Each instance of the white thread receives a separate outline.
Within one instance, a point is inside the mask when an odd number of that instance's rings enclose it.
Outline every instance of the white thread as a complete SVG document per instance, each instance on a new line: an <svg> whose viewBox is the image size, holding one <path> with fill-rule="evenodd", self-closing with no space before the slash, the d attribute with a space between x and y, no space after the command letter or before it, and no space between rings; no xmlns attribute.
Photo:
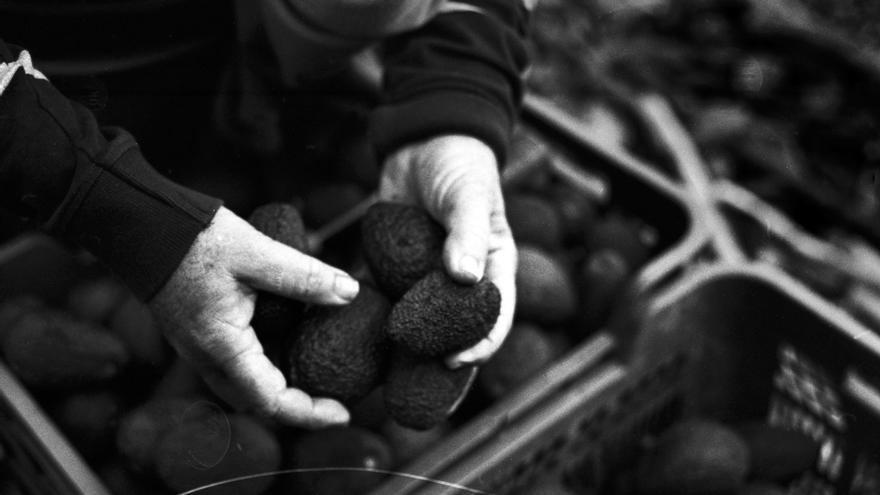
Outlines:
<svg viewBox="0 0 880 495"><path fill-rule="evenodd" d="M212 488L226 484L272 476L287 474L343 471L366 472L381 474L386 474L404 477L420 481L428 482L476 494L488 495L488 492L459 485L454 483L432 479L427 477L411 474L381 469L350 467L328 467L324 468L308 468L290 469L267 472L233 478L226 480L212 483L183 492L177 495L192 495L204 490Z"/></svg>
<svg viewBox="0 0 880 495"><path fill-rule="evenodd" d="M10 63L0 63L0 94L1 96L13 78L18 69L22 69L27 74L38 79L47 80L47 78L39 71L33 67L31 56L28 51L22 51L17 61Z"/></svg>

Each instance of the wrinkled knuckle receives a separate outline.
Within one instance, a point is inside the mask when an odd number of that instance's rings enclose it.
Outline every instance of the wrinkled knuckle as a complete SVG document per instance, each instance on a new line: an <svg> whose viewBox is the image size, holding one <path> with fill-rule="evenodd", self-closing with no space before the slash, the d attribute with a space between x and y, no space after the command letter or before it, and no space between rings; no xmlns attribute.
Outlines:
<svg viewBox="0 0 880 495"><path fill-rule="evenodd" d="M323 272L319 266L314 263L310 263L303 278L302 294L308 296L314 296L318 294L322 291L324 284L324 279Z"/></svg>
<svg viewBox="0 0 880 495"><path fill-rule="evenodd" d="M287 283L287 279L282 271L277 269L274 269L269 272L266 277L268 284L272 288L277 292L282 292L286 289Z"/></svg>

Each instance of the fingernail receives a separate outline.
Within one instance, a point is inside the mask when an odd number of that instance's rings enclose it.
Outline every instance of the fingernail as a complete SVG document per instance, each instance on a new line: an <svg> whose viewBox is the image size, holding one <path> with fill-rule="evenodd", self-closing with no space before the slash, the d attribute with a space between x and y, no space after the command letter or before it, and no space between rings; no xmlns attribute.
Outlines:
<svg viewBox="0 0 880 495"><path fill-rule="evenodd" d="M347 410L343 407L339 405L333 404L332 406L328 407L329 411L326 411L327 419L330 423L342 425L348 423L350 419L350 416Z"/></svg>
<svg viewBox="0 0 880 495"><path fill-rule="evenodd" d="M472 282L478 282L482 277L482 271L479 262L475 257L468 255L461 257L459 266L461 271L470 276Z"/></svg>
<svg viewBox="0 0 880 495"><path fill-rule="evenodd" d="M334 288L337 295L347 301L354 300L359 291L359 283L352 278L346 275L336 275L334 283Z"/></svg>

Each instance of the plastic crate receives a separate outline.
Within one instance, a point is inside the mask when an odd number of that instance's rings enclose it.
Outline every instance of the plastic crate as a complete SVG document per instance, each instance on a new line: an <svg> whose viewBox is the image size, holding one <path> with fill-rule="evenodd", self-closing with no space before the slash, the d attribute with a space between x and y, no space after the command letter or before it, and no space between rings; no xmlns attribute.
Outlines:
<svg viewBox="0 0 880 495"><path fill-rule="evenodd" d="M571 167L582 167L606 179L613 190L612 204L654 228L658 234L655 257L638 272L633 282L634 289L645 290L671 278L704 247L706 235L695 222L692 207L678 187L649 169L627 160L625 156L599 153L583 139L588 135L568 127L572 122L564 113L529 98L524 117L527 127L553 148L565 153ZM454 463L466 453L494 434L508 422L526 415L558 389L599 368L605 371L605 362L613 347L611 339L602 335L582 343L531 381L503 398L451 434L428 453L404 468L405 472L430 476ZM0 383L0 396L8 406L10 413L4 417L3 430L28 432L37 440L24 443L20 453L41 460L37 465L53 482L33 493L99 495L108 492L92 469L79 455L13 375L6 373ZM20 261L32 258L39 262L40 257L33 249L60 249L44 238L16 243L5 263L0 259L0 280L26 280L28 271ZM65 279L48 287L4 286L0 299L25 292L31 292L51 299L63 293L64 287L75 281L81 267L72 259L70 266L59 268L65 275ZM406 493L414 484L406 478L392 478L375 493ZM612 372L603 384L610 384L617 376ZM572 181L563 168L558 173Z"/></svg>
<svg viewBox="0 0 880 495"><path fill-rule="evenodd" d="M628 315L612 327L624 366L611 364L552 396L527 416L516 420L436 477L472 489L501 494L520 489L545 476L564 477L584 488L603 494L614 473L633 460L646 433L658 433L680 418L701 414L731 421L760 417L770 423L802 431L823 442L821 458L814 470L790 485L789 494L880 493L880 339L836 307L827 303L796 281L778 271L763 266L729 267L716 266L700 271L669 286L634 318ZM424 483L414 494L460 493L448 487ZM584 391L602 389L590 395Z"/></svg>
<svg viewBox="0 0 880 495"><path fill-rule="evenodd" d="M56 495L77 494L110 495L107 489L14 374L0 360L0 442L5 454L2 463L17 488L26 495ZM57 301L72 284L88 270L85 265L59 244L44 236L28 234L15 239L0 248L0 300L16 295L29 294L39 296L48 301Z"/></svg>
<svg viewBox="0 0 880 495"><path fill-rule="evenodd" d="M526 129L566 156L567 162L604 178L610 184L612 205L656 228L658 235L657 253L633 278L630 294L645 294L674 279L705 248L706 234L694 220L693 209L681 189L653 170L632 159L626 154L594 143L588 129L545 100L535 97L527 97L523 119ZM421 456L399 469L407 476L392 476L370 494L374 495L415 493L424 487L416 477L447 480L441 473L452 466L457 466L461 458L484 443L497 438L511 423L533 415L536 409L548 411L540 420L553 422L557 409L563 414L575 405L586 401L616 379L619 370L606 362L615 345L607 335L601 334L583 342L532 379L483 410ZM568 401L554 409L546 409L546 402L556 393L573 383L584 383L584 375L600 376L601 386L587 385L585 389L566 395ZM576 180L563 169L557 170L563 179ZM505 438L502 443L517 445L517 437Z"/></svg>

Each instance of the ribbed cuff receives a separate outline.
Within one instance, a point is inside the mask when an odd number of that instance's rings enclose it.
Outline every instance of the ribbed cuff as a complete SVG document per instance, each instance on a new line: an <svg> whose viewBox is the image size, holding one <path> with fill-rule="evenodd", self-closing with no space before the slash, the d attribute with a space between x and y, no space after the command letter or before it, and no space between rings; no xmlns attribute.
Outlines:
<svg viewBox="0 0 880 495"><path fill-rule="evenodd" d="M64 228L59 234L89 250L127 283L139 298L147 301L165 284L185 256L196 237L209 223L221 205L220 201L182 187L164 178L147 163L131 138L115 139L104 155L96 159L104 164L80 167L81 176L76 189L72 190L50 222L50 230L60 225Z"/></svg>
<svg viewBox="0 0 880 495"><path fill-rule="evenodd" d="M482 97L463 92L449 91L441 91L401 102L382 106L376 109L371 116L370 125L370 135L381 159L404 145L444 134L463 134L472 136L481 140L493 150L500 164L504 163L512 126L511 119L497 105Z"/></svg>

